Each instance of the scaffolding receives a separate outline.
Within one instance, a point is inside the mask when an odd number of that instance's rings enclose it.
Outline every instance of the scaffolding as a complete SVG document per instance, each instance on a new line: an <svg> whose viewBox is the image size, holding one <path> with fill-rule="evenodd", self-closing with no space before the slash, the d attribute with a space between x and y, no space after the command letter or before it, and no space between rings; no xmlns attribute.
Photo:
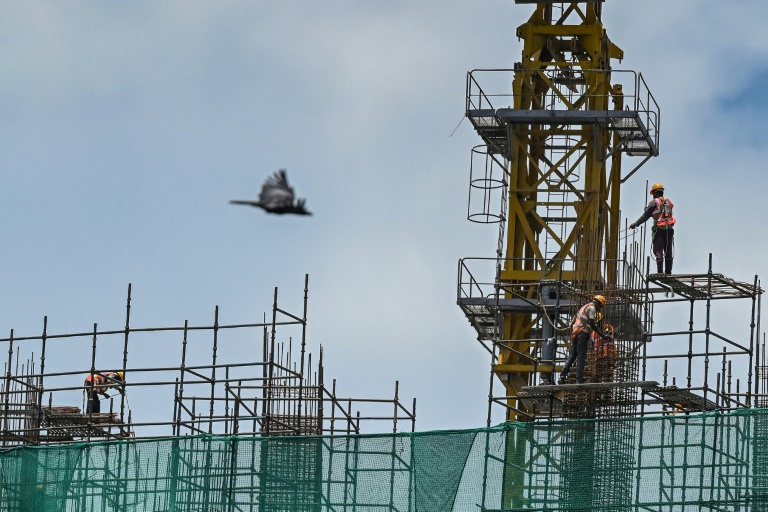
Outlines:
<svg viewBox="0 0 768 512"><path fill-rule="evenodd" d="M490 358L487 426L497 411L507 420L532 423L531 429L510 428L501 454L488 447L486 464L499 465L502 475L498 501L482 510L618 510L616 504L652 504L642 510L667 510L664 501L693 505L717 494L717 509L730 510L730 505L742 503L745 478L754 460L763 460L765 450L739 451L732 439L758 435L765 427L763 418L750 422L706 419L708 440L693 448L689 436L703 432L690 415L735 412L768 404L768 378L764 347L759 346L761 285L757 276L743 281L717 272L712 256L693 273L657 274L652 272L645 225L637 232L628 229L621 211L621 188L648 160L659 155L661 111L641 72L618 69L614 61L624 59L624 52L608 36L602 21L604 1L514 1L532 5L533 14L515 30L523 51L512 69L474 69L467 74L465 114L483 143L471 151L468 221L499 225L495 258L463 258L458 265L457 302ZM571 351L571 319L598 294L608 299L599 319L600 332L613 331L613 336L594 334L589 344L584 384L558 378ZM652 462L658 466L656 501L639 496L632 472ZM668 418L660 438L650 443L644 436L642 420L654 417ZM724 479L713 487L704 474L708 471ZM690 465L707 463L711 468L691 473ZM563 420L578 420L573 428L558 429ZM696 474L699 493L692 490L689 475ZM636 418L635 424L618 420Z"/></svg>
<svg viewBox="0 0 768 512"><path fill-rule="evenodd" d="M518 366L498 364L498 352L512 350L511 341L501 337L500 321L506 311L528 310L533 317L532 338L527 340L535 349L518 355L535 368L532 382L515 396L527 409L513 411L530 419L575 418L608 418L684 412L726 411L768 403L765 364L765 349L758 346L757 337L760 327L760 298L763 291L756 275L752 283L737 281L714 272L710 255L706 272L695 274L660 275L647 273L647 262L641 267L627 261L618 262L617 267L625 269L617 286L600 290L580 291L572 282L543 280L529 283L526 295L519 292L519 284L512 290L493 276L494 259L462 259L459 265L457 302L477 332L478 340L491 356L494 375L518 371ZM569 321L580 307L597 292L606 296L608 303L603 314L604 322L615 327L616 341L606 347L597 341L587 355L586 384L565 383L549 384L562 369L570 339ZM653 317L664 313L664 308L676 308L675 318L683 317L682 325L673 330L656 330ZM510 409L511 396L495 394L493 376L491 380L490 405ZM545 354L545 346L555 344L558 348L553 363ZM734 309L742 311L741 326L732 324L735 320ZM727 300L727 315L718 312L717 305L724 305ZM544 337L547 326L554 327L552 337ZM738 329L735 335L721 329ZM491 421L491 409L489 405L488 425ZM744 302L740 308L734 301Z"/></svg>
<svg viewBox="0 0 768 512"><path fill-rule="evenodd" d="M468 219L473 222L500 225L495 258L467 258L459 261L457 301L492 360L488 423L493 405L503 406L505 419L606 418L665 413L739 409L755 402L760 319L758 278L744 283L715 272L711 257L702 272L669 275L652 273L645 240L648 232L643 225L638 238L621 221L620 188L646 161L659 154L660 109L641 73L617 68L610 63L625 53L608 38L602 23L603 2L515 2L535 4L534 13L516 31L523 44L522 58L513 69L476 69L467 73L465 114L484 143L472 149ZM593 339L586 370L587 384L554 383L568 351L571 318L598 293L609 300L602 313L604 326L614 328L614 339ZM740 316L731 307L715 308L725 300L747 302L742 329L735 335L722 331L733 328L717 310L727 310L729 319ZM682 325L674 331L660 331L653 320L670 314ZM627 172L622 170L622 157L642 157L641 161ZM503 393L494 392L495 381L503 385Z"/></svg>
<svg viewBox="0 0 768 512"><path fill-rule="evenodd" d="M505 306L492 308L460 299L471 322L481 316L488 329L495 329L495 373L507 396L508 419L524 420L537 416L529 400L518 399L530 394L535 374L552 368L539 368L531 356L540 349L551 362L553 345L538 346L535 338L552 339L555 326L539 322L542 311L535 304L581 298L606 289L631 289L625 279L640 281L633 258L619 253L621 235L620 186L634 175L645 162L659 154L660 109L641 72L616 68L611 61L623 58L624 52L608 38L601 21L603 2L536 2L533 15L515 31L523 44L522 58L512 69L474 69L467 74L465 114L484 143L472 149L468 219L474 222L500 224L492 279ZM639 157L639 162L628 170L622 169L622 157ZM603 375L615 365L603 360ZM557 306L561 313L569 308L566 302ZM486 310L477 314L464 305ZM500 318L491 318L490 309ZM544 335L533 332L540 327ZM627 319L636 324L642 319Z"/></svg>
<svg viewBox="0 0 768 512"><path fill-rule="evenodd" d="M335 379L329 380L324 373L322 346L314 362L306 340L308 291L308 276L305 281L302 311L294 314L280 307L276 287L270 316L259 322L228 324L220 322L219 307L215 308L212 324L162 327L131 327L131 285L128 290L125 308L125 328L105 331L94 323L91 331L57 334L49 332L47 316L40 335L18 336L12 329L9 337L0 340L8 348L0 390L0 418L2 447L87 441L174 437L200 434L282 436L361 433L367 424L389 424L392 431L415 428L415 398L409 408L400 399L397 381L391 398L357 398L338 395ZM109 371L123 371L125 381L106 387L101 398L109 403L98 414L85 406L88 388L83 379ZM72 369L64 366L62 354L87 354L88 367ZM163 358L159 352L169 353L175 345L179 350L175 365L159 364L174 359L173 355ZM149 361L155 366L134 364L132 360Z"/></svg>

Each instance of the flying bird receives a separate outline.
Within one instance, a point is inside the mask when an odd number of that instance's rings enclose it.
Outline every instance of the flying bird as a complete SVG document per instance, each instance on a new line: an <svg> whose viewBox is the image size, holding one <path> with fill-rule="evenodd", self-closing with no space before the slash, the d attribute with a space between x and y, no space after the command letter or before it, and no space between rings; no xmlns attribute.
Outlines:
<svg viewBox="0 0 768 512"><path fill-rule="evenodd" d="M231 204L246 205L262 208L269 213L278 214L286 214L313 215L305 207L305 199L301 198L294 202L294 189L288 185L286 169L280 169L267 179L262 186L258 201L234 200L230 201Z"/></svg>

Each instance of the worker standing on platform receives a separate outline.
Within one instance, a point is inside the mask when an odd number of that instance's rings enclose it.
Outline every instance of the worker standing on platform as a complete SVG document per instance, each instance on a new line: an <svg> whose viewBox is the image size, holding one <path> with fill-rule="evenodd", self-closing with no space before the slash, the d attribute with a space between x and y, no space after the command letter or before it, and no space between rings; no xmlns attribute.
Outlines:
<svg viewBox="0 0 768 512"><path fill-rule="evenodd" d="M100 403L101 397L108 398L107 391L110 389L116 389L120 394L124 394L124 375L122 371L110 372L92 372L87 375L84 384L87 402L86 414L100 414Z"/></svg>
<svg viewBox="0 0 768 512"><path fill-rule="evenodd" d="M657 265L657 273L671 274L674 255L674 226L676 221L672 213L674 205L669 198L664 197L664 188L661 183L657 183L652 186L650 193L653 197L645 211L638 220L631 224L629 228L634 229L641 224L645 223L649 218L653 217L654 223L652 230L653 236L653 252Z"/></svg>
<svg viewBox="0 0 768 512"><path fill-rule="evenodd" d="M574 362L577 362L576 382L580 384L585 382L584 374L586 363L586 357L591 338L591 333L596 330L600 335L604 335L597 324L598 314L606 304L606 300L604 296L600 295L595 295L591 301L580 308L572 322L571 345L569 357L565 364L560 375L559 383L563 383L567 377Z"/></svg>

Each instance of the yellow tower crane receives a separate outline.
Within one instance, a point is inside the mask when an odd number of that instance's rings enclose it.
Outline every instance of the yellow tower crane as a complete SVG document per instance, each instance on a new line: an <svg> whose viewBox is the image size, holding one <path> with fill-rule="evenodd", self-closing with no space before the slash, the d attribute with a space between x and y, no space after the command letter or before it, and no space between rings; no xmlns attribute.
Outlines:
<svg viewBox="0 0 768 512"><path fill-rule="evenodd" d="M546 342L558 328L567 329L568 318L561 313L577 305L561 299L554 287L564 287L579 291L587 301L591 293L608 290L616 283L620 225L620 186L650 158L658 155L660 110L640 73L613 69L612 63L623 58L623 51L609 39L601 20L603 0L565 2L516 0L516 4L535 4L533 15L516 30L523 44L522 57L511 70L472 70L467 77L466 115L484 142L474 150L471 185L483 193L481 211L470 214L470 220L489 219L500 222L499 244L496 258L483 264L495 266L490 291L483 291L468 259L460 263L459 305L478 332L480 340L492 343L495 357L494 372L506 390L500 402L506 407L508 420L534 420L535 414L518 396L523 388L535 384L537 375L552 376L553 347ZM501 214L494 214L490 197L497 192L501 197ZM639 157L637 165L622 167L622 156Z"/></svg>

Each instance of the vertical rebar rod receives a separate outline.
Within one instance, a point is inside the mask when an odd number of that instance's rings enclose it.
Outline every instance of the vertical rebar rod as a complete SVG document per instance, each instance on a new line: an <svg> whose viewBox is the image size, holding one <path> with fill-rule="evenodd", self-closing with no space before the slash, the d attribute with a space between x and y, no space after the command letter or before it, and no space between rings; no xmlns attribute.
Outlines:
<svg viewBox="0 0 768 512"><path fill-rule="evenodd" d="M762 345L759 341L759 333L760 335L759 321L760 297L758 294L758 323L757 334L758 340L756 344L755 361L755 374L754 389L756 405L758 407L762 407L763 405L757 401L761 400L764 401L765 397L761 396L766 392L760 385L765 378L764 373L765 369L765 365L764 361L765 357L765 352L761 350L761 346L764 347L765 341L765 334L763 334L763 340Z"/></svg>
<svg viewBox="0 0 768 512"><path fill-rule="evenodd" d="M6 368L6 374L4 394L3 433L3 438L2 445L3 447L7 446L9 435L9 423L10 389L13 355L14 329L11 329L10 334L8 354L8 362Z"/></svg>
<svg viewBox="0 0 768 512"><path fill-rule="evenodd" d="M642 363L642 382L647 380L647 357L648 338L652 331L651 301L650 286L650 278L647 267L644 272L640 268L639 273L644 276L645 282L643 304L640 314L644 324L644 332L639 333L642 345L642 355L641 359ZM641 389L641 397L643 398L640 402L640 414L643 415L645 410L645 391ZM644 261L640 257L639 261ZM635 247L637 250L637 243Z"/></svg>
<svg viewBox="0 0 768 512"><path fill-rule="evenodd" d="M349 434L353 433L354 426L354 422L352 416L351 417L352 405L352 401L350 398L347 402L346 419L347 417L347 434Z"/></svg>
<svg viewBox="0 0 768 512"><path fill-rule="evenodd" d="M41 351L40 374L38 382L37 413L37 420L35 423L37 430L35 437L39 441L40 429L40 425L42 417L42 405L45 386L44 378L45 376L45 363L47 343L47 316L44 316L43 325L43 330L41 338Z"/></svg>
<svg viewBox="0 0 768 512"><path fill-rule="evenodd" d="M716 378L716 381L714 393L715 393L715 405L719 406L722 408L725 404L721 400L720 392L722 383L721 375L720 371L715 374ZM706 390L705 395L706 397Z"/></svg>
<svg viewBox="0 0 768 512"><path fill-rule="evenodd" d="M234 436L239 434L239 413L241 398L242 384L242 380L238 381L237 396L234 405L233 431Z"/></svg>
<svg viewBox="0 0 768 512"><path fill-rule="evenodd" d="M752 401L751 393L753 374L753 362L757 359L754 359L755 343L756 313L758 291L758 276L755 274L752 293L750 325L750 335L748 377L746 388L745 405L747 407L751 407Z"/></svg>
<svg viewBox="0 0 768 512"><path fill-rule="evenodd" d="M230 418L229 413L229 409L230 391L231 389L229 381L229 373L230 367L226 365L225 370L225 381L224 386L225 390L224 397L225 404L224 419L224 434L227 435L229 434L229 424Z"/></svg>
<svg viewBox="0 0 768 512"><path fill-rule="evenodd" d="M183 411L184 387L186 368L186 357L188 338L188 320L184 320L182 347L182 351L180 369L178 400L178 404L176 422L176 429L177 435L180 435L181 419ZM194 401L193 406L194 408Z"/></svg>
<svg viewBox="0 0 768 512"><path fill-rule="evenodd" d="M694 298L690 299L689 320L688 348L687 361L687 386L689 390L692 386L692 371L693 349L694 314L695 307L695 303Z"/></svg>
<svg viewBox="0 0 768 512"><path fill-rule="evenodd" d="M491 360L490 370L489 389L488 398L487 419L486 426L489 427L491 426L492 416L493 394L494 376L495 378L494 370L494 366L496 362L497 354L496 356L497 347L496 343L492 343ZM505 420L507 419L507 415L505 413Z"/></svg>
<svg viewBox="0 0 768 512"><path fill-rule="evenodd" d="M395 391L393 403L394 404L393 427L393 433L397 433L397 425L398 413L399 399L398 395L399 389L399 381L395 380Z"/></svg>
<svg viewBox="0 0 768 512"><path fill-rule="evenodd" d="M759 351L760 346L759 339L759 335L761 332L761 307L762 293L758 293L757 304L756 334L756 347ZM758 279L758 290L760 290L761 283ZM759 353L756 354L756 361L760 360L759 359ZM765 353L765 349L763 344L763 354ZM765 334L764 339L765 341Z"/></svg>
<svg viewBox="0 0 768 512"><path fill-rule="evenodd" d="M96 391L96 367L95 367L97 343L97 323L94 323L93 328L91 364L91 374L90 389L88 393L88 402L90 403L92 396L94 400L99 400ZM93 413L92 407L88 406L88 430L87 439L90 443L91 436Z"/></svg>
<svg viewBox="0 0 768 512"><path fill-rule="evenodd" d="M331 408L330 431L331 435L335 434L334 433L335 423L336 403L335 399L336 383L336 379L333 379L332 382Z"/></svg>
<svg viewBox="0 0 768 512"><path fill-rule="evenodd" d="M130 328L131 290L131 284L129 282L126 301L126 312L123 351L123 360L122 365L123 379L121 392L120 409L120 423L124 425L124 416L126 403L125 394L126 372L128 356L128 344Z"/></svg>
<svg viewBox="0 0 768 512"><path fill-rule="evenodd" d="M300 425L302 421L302 410L304 386L304 365L306 345L307 312L308 300L308 274L305 274L305 279L303 303L302 327L301 344L299 380L298 401L298 405L297 418Z"/></svg>
<svg viewBox="0 0 768 512"><path fill-rule="evenodd" d="M215 308L215 314L213 330L212 364L211 371L211 390L209 416L209 426L208 433L212 435L213 431L214 403L215 399L216 373L217 347L219 322L219 308L218 304Z"/></svg>
<svg viewBox="0 0 768 512"><path fill-rule="evenodd" d="M261 426L263 430L266 426L266 420L268 413L267 407L268 403L267 399L268 395L268 384L269 366L268 362L269 358L269 339L266 321L266 314L263 318L264 322L262 341L262 349L263 353L262 360L264 363L262 366L262 385L261 390L262 398L261 402L262 412Z"/></svg>
<svg viewBox="0 0 768 512"><path fill-rule="evenodd" d="M174 404L172 418L172 435L176 436L180 435L177 429L178 424L177 421L177 417L179 410L179 379L180 378L176 377L174 387Z"/></svg>
<svg viewBox="0 0 768 512"><path fill-rule="evenodd" d="M710 331L712 292L712 282L713 278L712 265L712 253L709 253L708 262L707 287L706 311L705 340L704 380L703 393L705 403L706 402L709 389L708 381L709 379L710 343Z"/></svg>
<svg viewBox="0 0 768 512"><path fill-rule="evenodd" d="M317 411L317 418L316 435L323 435L324 413L324 376L323 353L323 348L321 344L320 349L318 364L316 392L318 400L316 407ZM331 425L331 432L333 428Z"/></svg>
<svg viewBox="0 0 768 512"><path fill-rule="evenodd" d="M726 394L726 376L728 360L727 359L727 350L725 346L723 346L722 357L721 377L719 381L719 384L716 389L718 393L722 394L723 400L720 402L723 406L730 405L730 401L726 404L725 398Z"/></svg>
<svg viewBox="0 0 768 512"><path fill-rule="evenodd" d="M254 398L253 401L253 412L254 410L252 425L253 433L254 435L258 433L257 428L257 424L261 423L259 422L257 418L258 408L258 398Z"/></svg>
<svg viewBox="0 0 768 512"><path fill-rule="evenodd" d="M271 431L271 421L273 393L273 382L275 366L274 362L275 350L276 327L278 306L277 307L278 293L278 288L275 286L274 293L271 330L269 361L269 372L267 386L267 414L265 417L265 431L266 435L270 435Z"/></svg>
<svg viewBox="0 0 768 512"><path fill-rule="evenodd" d="M16 363L14 373L13 386L12 384L13 394L12 396L17 397L12 400L13 404L13 411L18 412L22 393L18 377L24 373L23 366L20 374L19 370L20 362L20 350L16 350ZM11 417L12 421L10 425L10 430L16 435L20 434L18 431L21 427L20 419L17 414L12 414Z"/></svg>

